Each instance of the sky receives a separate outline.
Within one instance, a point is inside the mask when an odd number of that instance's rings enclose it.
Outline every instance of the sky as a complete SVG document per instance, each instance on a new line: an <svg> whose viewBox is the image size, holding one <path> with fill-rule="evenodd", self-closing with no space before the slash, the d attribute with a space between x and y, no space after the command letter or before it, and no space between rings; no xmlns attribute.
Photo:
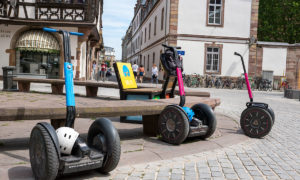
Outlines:
<svg viewBox="0 0 300 180"><path fill-rule="evenodd" d="M129 26L134 14L134 8L136 1L137 0L104 0L104 7L102 21L103 19L103 30L104 46L107 46L115 48L116 56L116 60L121 60L122 49L121 46L122 41L121 40L124 35L125 35L126 31Z"/></svg>

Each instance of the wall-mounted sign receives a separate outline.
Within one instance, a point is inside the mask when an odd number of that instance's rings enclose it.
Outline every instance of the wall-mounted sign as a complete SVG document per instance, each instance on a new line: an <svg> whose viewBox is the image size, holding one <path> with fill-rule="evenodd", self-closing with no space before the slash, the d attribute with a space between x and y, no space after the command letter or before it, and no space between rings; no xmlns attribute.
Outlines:
<svg viewBox="0 0 300 180"><path fill-rule="evenodd" d="M11 31L9 30L0 29L0 38L10 38L11 36Z"/></svg>
<svg viewBox="0 0 300 180"><path fill-rule="evenodd" d="M185 55L185 51L177 51L179 55L184 56Z"/></svg>

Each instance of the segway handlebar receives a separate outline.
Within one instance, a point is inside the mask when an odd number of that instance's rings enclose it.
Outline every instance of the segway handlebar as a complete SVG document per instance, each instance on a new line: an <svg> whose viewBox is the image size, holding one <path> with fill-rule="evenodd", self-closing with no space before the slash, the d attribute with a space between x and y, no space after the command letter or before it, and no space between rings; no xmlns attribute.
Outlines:
<svg viewBox="0 0 300 180"><path fill-rule="evenodd" d="M61 33L64 31L55 29L49 28L45 28L44 26L43 30L47 32L56 32ZM83 36L84 34L83 33L73 32L69 32L70 36L71 35Z"/></svg>
<svg viewBox="0 0 300 180"><path fill-rule="evenodd" d="M250 84L249 82L248 75L246 71L246 70L243 57L242 55L236 52L235 51L234 55L239 56L241 59L243 67L245 78L248 91L249 99L250 97L250 102L253 102L253 97Z"/></svg>
<svg viewBox="0 0 300 180"><path fill-rule="evenodd" d="M168 48L181 49L181 47L177 47L169 46L165 44L162 44L162 46Z"/></svg>

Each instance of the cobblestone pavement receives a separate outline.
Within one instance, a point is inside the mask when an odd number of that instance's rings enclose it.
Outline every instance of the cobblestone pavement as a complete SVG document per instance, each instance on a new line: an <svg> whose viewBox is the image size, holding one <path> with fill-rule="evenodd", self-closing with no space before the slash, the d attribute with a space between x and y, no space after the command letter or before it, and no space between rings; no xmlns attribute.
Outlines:
<svg viewBox="0 0 300 180"><path fill-rule="evenodd" d="M262 139L253 139L228 147L186 156L178 157L172 159L128 166L119 167L107 176L101 176L101 179L112 179L116 180L120 179L133 180L137 179L152 180L203 179L296 179L300 179L300 119L300 102L297 100L283 99L283 93L277 92L262 92L254 91L254 101L268 103L274 111L276 116L276 121L270 134ZM202 89L201 90L212 92L210 96L221 98L222 104L215 110L218 112L234 118L238 123L240 114L246 108L245 104L248 100L248 96L246 90ZM65 177L62 179L99 179L99 174L93 173L89 175L81 177L80 175ZM111 91L103 89L101 95L111 95Z"/></svg>
<svg viewBox="0 0 300 180"><path fill-rule="evenodd" d="M283 93L275 92L260 92L254 91L254 100L268 103L274 109L276 116L276 121L270 134L262 139L251 139L245 142L225 148L207 152L185 156L168 160L117 168L108 179L124 179L131 180L140 179L149 180L155 179L159 180L196 179L285 179L300 179L300 146L299 142L300 138L300 111L300 102L296 100L284 99ZM245 108L245 102L247 102L247 92L239 90L229 90L203 89L211 92L212 96L221 98L222 105L215 110L232 117L238 121L241 113Z"/></svg>

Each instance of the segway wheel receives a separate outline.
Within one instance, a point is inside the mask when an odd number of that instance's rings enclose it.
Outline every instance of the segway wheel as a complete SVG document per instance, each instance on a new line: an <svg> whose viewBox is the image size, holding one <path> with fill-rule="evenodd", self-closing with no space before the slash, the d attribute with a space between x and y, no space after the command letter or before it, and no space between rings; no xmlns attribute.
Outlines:
<svg viewBox="0 0 300 180"><path fill-rule="evenodd" d="M273 121L273 126L275 122L275 114L272 108L270 107L268 107L267 111L269 112L271 116Z"/></svg>
<svg viewBox="0 0 300 180"><path fill-rule="evenodd" d="M199 136L199 138L204 139L208 138L211 136L212 136L216 129L217 123L217 122L216 118L212 109L209 105L200 103L195 105L190 108L194 111L195 115L195 117L203 122L203 125L207 125L208 126L208 130L205 135Z"/></svg>
<svg viewBox="0 0 300 180"><path fill-rule="evenodd" d="M159 117L158 124L159 128L158 129L162 139L164 141L171 144L178 145L182 143L187 137L189 132L189 124L187 116L185 113L176 107L172 106L167 106L161 113Z"/></svg>
<svg viewBox="0 0 300 180"><path fill-rule="evenodd" d="M31 165L33 173L35 177L35 179L42 180L54 180L56 177L58 173L59 164L59 160L57 152L55 148L55 146L47 130L41 125L37 124L33 129L31 132L29 144L29 152Z"/></svg>
<svg viewBox="0 0 300 180"><path fill-rule="evenodd" d="M101 119L96 119L92 124L89 129L87 139L87 143L89 147L92 147L98 150L104 154L104 159L103 166L97 170L102 173L108 173L113 170L115 169L119 162L120 158L121 151L119 134L118 133L109 119L105 118L99 118Z"/></svg>
<svg viewBox="0 0 300 180"><path fill-rule="evenodd" d="M269 112L266 110L262 108L256 107L251 107L244 110L241 116L240 123L242 129L246 135L252 138L261 138L267 135L271 130L273 125L273 121L271 116Z"/></svg>

